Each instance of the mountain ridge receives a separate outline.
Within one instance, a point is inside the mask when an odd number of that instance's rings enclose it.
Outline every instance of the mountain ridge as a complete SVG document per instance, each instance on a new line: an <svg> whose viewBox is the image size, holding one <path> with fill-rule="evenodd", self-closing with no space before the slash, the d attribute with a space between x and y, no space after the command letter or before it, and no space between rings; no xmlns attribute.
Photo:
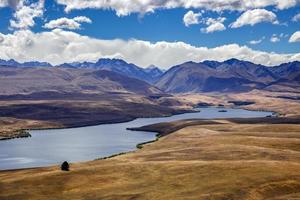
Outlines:
<svg viewBox="0 0 300 200"><path fill-rule="evenodd" d="M163 73L164 72L157 67L154 69L149 70L148 68L143 68L131 63L127 63L127 62L121 59L101 58L95 62L86 62L88 61L81 62L65 63L58 65L53 66L49 63L45 62L32 61L28 62L20 63L12 59L8 60L4 60L0 59L0 66L19 67L56 67L77 68L90 68L106 70L113 71L129 77L136 78L147 82L152 84L160 78Z"/></svg>
<svg viewBox="0 0 300 200"><path fill-rule="evenodd" d="M166 92L173 93L186 93L190 92L194 93L201 92L246 92L255 89L278 90L300 90L300 62L296 61L282 64L278 66L269 67L262 65L258 65L248 61L243 61L236 59L230 59L223 62L215 61L191 62L193 61L186 62L175 66L166 71L160 79L155 85L159 88Z"/></svg>
<svg viewBox="0 0 300 200"><path fill-rule="evenodd" d="M255 89L278 90L295 90L299 89L300 81L300 61L295 61L281 64L281 65L269 67L247 61L244 61L233 58L222 62L218 61L207 60L200 62L189 61L172 67L168 70L164 71L155 66L150 66L146 68L142 68L134 64L125 61L121 59L100 58L97 62L80 62L66 63L55 66L45 62L40 62L34 61L30 62L20 63L12 59L6 61L0 59L0 66L8 66L22 68L38 68L45 69L52 68L65 69L63 68L76 69L105 70L114 72L124 76L145 81L159 88L163 91L172 93L195 92L240 92L249 91ZM11 73L2 71L1 74Z"/></svg>

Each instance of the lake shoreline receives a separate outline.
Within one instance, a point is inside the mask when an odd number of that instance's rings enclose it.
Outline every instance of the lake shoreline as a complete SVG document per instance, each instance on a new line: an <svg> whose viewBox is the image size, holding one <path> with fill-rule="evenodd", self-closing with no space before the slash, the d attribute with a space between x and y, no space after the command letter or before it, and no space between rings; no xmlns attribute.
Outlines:
<svg viewBox="0 0 300 200"><path fill-rule="evenodd" d="M155 115L147 117L129 117L122 119L113 120L106 122L108 121L93 122L85 123L78 125L63 125L58 127L52 126L54 127L37 128L25 129L21 129L14 131L14 132L18 133L9 137L4 137L0 138L0 143L1 141L2 140L8 140L20 138L24 138L31 137L30 133L27 131L43 130L47 130L66 129L80 128L96 126L100 125L113 124L124 123L132 121L139 118L144 118L165 117L170 117L176 115L184 114L189 113L193 113L200 112L193 109L191 110L186 110L182 111L180 110L173 113L169 115ZM28 134L24 134L25 131Z"/></svg>
<svg viewBox="0 0 300 200"><path fill-rule="evenodd" d="M112 124L124 123L132 121L139 118L143 118L164 117L169 117L182 114L191 113L202 112L200 111L202 110L198 111L194 109L208 108L212 107L216 108L233 109L242 109L250 111L265 112L271 112L276 114L277 115L281 115L281 114L270 110L256 109L250 109L243 106L222 106L222 107L215 105L211 105L213 106L204 106L195 108L189 111L190 110L176 112L172 114L168 115L162 115L164 116L157 115L149 117L134 117L126 119L114 120L107 122L101 121L103 122L97 122L93 123L93 122L80 125L73 125L57 127L53 126L54 127L38 128L26 129L22 129L15 131L17 134L7 137L0 137L0 142L4 140L8 140L22 138L27 139L25 138L31 137L30 133L27 131L40 130L47 130L66 129L79 128L97 126L99 125ZM127 129L130 130L132 129Z"/></svg>
<svg viewBox="0 0 300 200"><path fill-rule="evenodd" d="M116 129L117 133L122 133L123 129L125 130L134 131L140 131L155 132L155 134L150 134L151 138L147 136L145 139L134 141L136 140L132 140L131 146L119 151L113 151L110 153L102 153L102 149L97 157L98 147L101 147L101 141L99 145L95 144L93 145L96 147L94 151L91 151L90 157L85 158L83 157L78 159L77 156L66 156L69 154L63 154L64 160L67 160L71 163L83 162L87 162L96 159L104 159L127 153L142 148L146 144L152 143L156 141L160 138L187 126L203 124L221 124L214 121L217 120L224 120L230 118L247 116L250 117L263 117L267 116L269 112L262 113L255 111L254 112L241 109L228 109L228 113L222 113L218 112L221 107L213 107L205 108L199 108L202 110L193 110L195 112L181 113L174 115L155 118L148 120L144 120L148 118L141 118L140 117L141 121L122 125L116 127L121 127L122 129ZM177 120L184 121L192 121L196 119L199 120L195 123L189 123L182 126L176 127L176 129L171 129L167 132L158 130L146 129L141 129L145 126L150 127L157 124L162 123L177 122ZM21 165L16 164L15 169L21 169L36 165L38 167L46 167L56 165L58 164L55 158L53 163L45 164L41 163L40 165L38 161L35 163L37 164ZM71 136L71 138L76 138L85 137L84 133L85 129L74 131L76 130L70 130L64 133L73 133L76 135ZM16 155L12 153L12 156L23 157L30 159L31 158L39 158L34 154L26 154L21 153ZM100 125L99 129L98 127L92 128L92 130L97 130L101 132L106 135L105 129L102 130ZM49 136L45 138L39 136L37 141L40 142L47 139L53 132L49 132ZM98 138L102 136L93 135L87 134L86 138L96 137L93 140ZM18 141L18 145L20 145L20 142L25 145L29 145L24 139L24 142ZM61 132L57 132L57 136L53 136L60 138L59 135L65 132L63 131ZM75 144L64 143L60 142L59 144L64 145L62 146ZM135 135L139 135L140 133L137 134L131 134L133 138L134 137L145 137L143 136L133 136ZM7 166L11 165L12 166L15 161L6 164ZM42 135L44 132L37 132L34 134ZM67 134L64 139L70 138ZM48 158L43 156L43 158L38 159L44 159ZM34 144L31 139L30 144ZM40 129L43 130L52 130L50 129ZM183 113L183 117L179 115ZM85 144L81 147L85 148ZM166 118L171 117L170 120ZM115 145L114 142L110 144ZM197 122L201 120L201 123ZM117 122L112 124L118 124ZM78 152L80 156L82 154ZM2 168L6 170L6 167ZM62 141L66 141L61 139L60 139ZM130 134L128 131L127 134ZM51 142L49 145L51 146ZM196 114L201 113L203 114ZM35 141L36 139L32 140Z"/></svg>
<svg viewBox="0 0 300 200"><path fill-rule="evenodd" d="M15 131L13 132L16 133L9 137L0 137L0 141L15 139L20 138L26 138L31 137L31 134L27 131L29 130L21 130L23 129Z"/></svg>

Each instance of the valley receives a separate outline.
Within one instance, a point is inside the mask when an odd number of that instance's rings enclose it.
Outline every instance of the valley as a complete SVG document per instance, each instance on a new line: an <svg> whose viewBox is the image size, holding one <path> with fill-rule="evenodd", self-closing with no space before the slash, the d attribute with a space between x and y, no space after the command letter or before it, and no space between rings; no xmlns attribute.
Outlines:
<svg viewBox="0 0 300 200"><path fill-rule="evenodd" d="M233 107L232 101L249 101L254 103L250 105L240 105L241 108L256 110L265 110L283 113L288 116L299 115L298 104L299 92L299 62L293 62L274 67L268 67L234 59L222 62L206 61L200 63L188 62L171 68L165 72L153 66L145 69L118 59L100 59L96 62L68 63L57 66L53 66L48 63L35 62L19 63L13 60L8 61L0 60L0 84L4 86L0 88L0 101L1 121L0 135L1 139L30 136L23 131L29 129L75 127L128 121L140 117L166 116L179 113L190 112L199 105L206 105Z"/></svg>
<svg viewBox="0 0 300 200"><path fill-rule="evenodd" d="M300 0L52 0L0 0L0 200L300 200L300 11Z"/></svg>
<svg viewBox="0 0 300 200"><path fill-rule="evenodd" d="M283 64L277 67L271 68L233 59L222 62L209 61L198 63L188 62L160 73L155 70L153 78L144 80L144 70L123 61L106 59L98 62L101 67L96 67L94 63L74 63L55 67L46 65L38 67L18 66L0 66L0 84L4 86L0 90L0 139L11 139L21 137L30 137L25 130L84 127L94 125L127 122L138 118L161 117L184 113L195 112L195 108L206 106L218 107L221 115L227 113L229 108L237 108L250 110L275 112L269 116L256 118L241 118L195 119L178 120L138 127L126 127L136 131L147 131L159 133L157 140L149 143L138 144L135 151L86 162L71 163L69 172L62 172L58 166L13 170L1 170L0 175L0 191L0 199L84 199L184 199L188 195L189 199L243 199L247 200L278 199L297 199L299 195L300 160L299 153L300 116L299 89L299 62ZM126 69L126 73L118 69Z"/></svg>

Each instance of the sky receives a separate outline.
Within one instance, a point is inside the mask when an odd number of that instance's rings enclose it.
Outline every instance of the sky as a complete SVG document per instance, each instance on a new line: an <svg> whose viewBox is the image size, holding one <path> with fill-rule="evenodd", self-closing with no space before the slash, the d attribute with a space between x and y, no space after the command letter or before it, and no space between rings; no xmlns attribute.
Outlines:
<svg viewBox="0 0 300 200"><path fill-rule="evenodd" d="M67 62L95 61L101 58L119 58L145 68L151 64L167 69L175 65L188 61L216 60L221 61L232 58L236 58L270 66L292 61L300 60L300 0L162 0L0 0L0 59L14 59L20 62L31 61L45 61L55 65Z"/></svg>

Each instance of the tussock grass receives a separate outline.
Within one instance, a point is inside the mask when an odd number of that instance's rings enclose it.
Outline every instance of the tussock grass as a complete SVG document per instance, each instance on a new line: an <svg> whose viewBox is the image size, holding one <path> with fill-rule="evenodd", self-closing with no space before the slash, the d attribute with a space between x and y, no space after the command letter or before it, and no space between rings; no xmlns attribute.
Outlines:
<svg viewBox="0 0 300 200"><path fill-rule="evenodd" d="M84 163L72 164L72 171L63 174L58 167L53 167L23 170L7 171L0 172L0 199L137 199L209 199L218 200L225 199L248 200L279 199L296 199L300 197L300 124L280 124L240 123L223 120L218 123L212 123L184 126L182 120L179 126L174 121L170 126L183 127L176 131L160 138L155 142L141 145L143 148L133 152ZM165 123L161 128L170 129ZM154 128L160 128L156 124Z"/></svg>

